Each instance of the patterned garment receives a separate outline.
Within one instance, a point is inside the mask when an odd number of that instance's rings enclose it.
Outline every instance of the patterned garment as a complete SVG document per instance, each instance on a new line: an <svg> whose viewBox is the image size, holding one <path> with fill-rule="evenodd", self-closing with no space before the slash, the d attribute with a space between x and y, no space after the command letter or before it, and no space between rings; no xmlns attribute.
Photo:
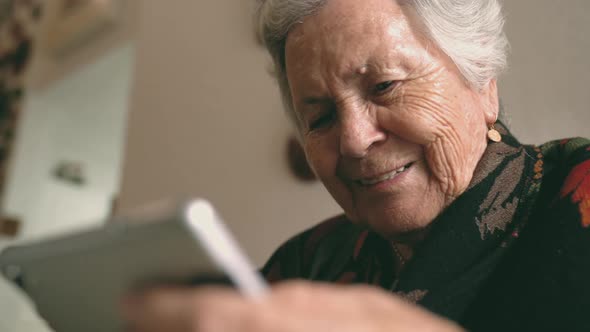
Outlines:
<svg viewBox="0 0 590 332"><path fill-rule="evenodd" d="M426 238L415 250L412 258L398 275L395 271L396 255L391 243L373 232L353 225L343 216L335 217L291 239L277 250L262 270L270 282L296 278L339 283L362 283L374 285L395 293L436 313L458 322L471 331L590 331L590 201L590 141L582 138L551 142L538 147L521 145L501 124L498 129L503 137L502 143L490 143L476 170L469 188L434 221Z"/></svg>

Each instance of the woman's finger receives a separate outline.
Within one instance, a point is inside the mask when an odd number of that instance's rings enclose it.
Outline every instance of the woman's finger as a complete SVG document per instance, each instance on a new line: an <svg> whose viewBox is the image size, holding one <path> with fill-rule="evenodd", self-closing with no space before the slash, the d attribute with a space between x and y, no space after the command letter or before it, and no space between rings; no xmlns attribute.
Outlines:
<svg viewBox="0 0 590 332"><path fill-rule="evenodd" d="M248 307L245 300L236 292L228 288L212 287L189 289L182 287L162 287L148 290L131 296L123 301L123 316L133 331L142 332L189 332L228 331L235 330L232 325L238 325L237 321L241 317L240 313Z"/></svg>

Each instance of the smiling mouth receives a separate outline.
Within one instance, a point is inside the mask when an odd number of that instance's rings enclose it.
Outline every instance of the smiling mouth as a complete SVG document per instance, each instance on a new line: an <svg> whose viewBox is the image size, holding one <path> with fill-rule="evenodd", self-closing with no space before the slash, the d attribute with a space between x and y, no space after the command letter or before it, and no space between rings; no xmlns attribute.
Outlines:
<svg viewBox="0 0 590 332"><path fill-rule="evenodd" d="M397 169L377 177L357 180L357 184L358 183L364 186L369 186L377 184L381 182L387 181L393 179L408 170L413 164L414 163L409 163Z"/></svg>

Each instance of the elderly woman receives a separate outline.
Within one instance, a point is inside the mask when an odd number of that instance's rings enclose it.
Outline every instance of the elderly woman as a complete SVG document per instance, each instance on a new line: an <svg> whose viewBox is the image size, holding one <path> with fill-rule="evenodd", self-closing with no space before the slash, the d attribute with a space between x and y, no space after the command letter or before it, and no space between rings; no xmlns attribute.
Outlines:
<svg viewBox="0 0 590 332"><path fill-rule="evenodd" d="M133 299L126 309L127 318L138 331L458 331L464 328L474 331L590 331L590 215L590 141L579 139L557 141L538 146L521 145L497 119L499 112L497 77L506 65L506 39L498 0L265 0L259 5L259 31L272 57L286 106L296 126L310 166L345 212L291 239L274 254L263 270L269 280L306 279L328 283L291 282L277 284L266 298L253 302L226 288L156 289Z"/></svg>

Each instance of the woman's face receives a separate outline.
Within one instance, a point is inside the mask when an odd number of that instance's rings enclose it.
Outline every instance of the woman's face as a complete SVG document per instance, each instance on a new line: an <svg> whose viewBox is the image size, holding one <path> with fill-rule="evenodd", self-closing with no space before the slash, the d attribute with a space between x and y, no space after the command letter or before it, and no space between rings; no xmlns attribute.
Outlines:
<svg viewBox="0 0 590 332"><path fill-rule="evenodd" d="M328 2L317 14L308 17L290 32L286 46L286 70L303 145L309 162L315 172L352 221L367 225L387 237L393 238L422 230L468 186L477 163L485 150L487 126L496 119L498 107L495 80L478 92L470 88L450 59L418 33L415 23L405 8L390 0L340 0Z"/></svg>

